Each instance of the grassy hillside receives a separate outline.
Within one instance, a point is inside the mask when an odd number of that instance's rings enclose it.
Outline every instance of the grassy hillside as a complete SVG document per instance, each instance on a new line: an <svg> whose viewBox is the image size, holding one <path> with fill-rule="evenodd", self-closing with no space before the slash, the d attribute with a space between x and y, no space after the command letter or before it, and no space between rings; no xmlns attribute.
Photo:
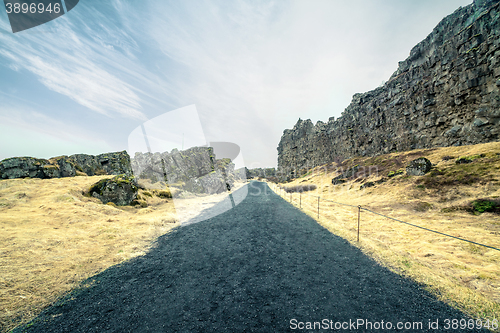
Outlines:
<svg viewBox="0 0 500 333"><path fill-rule="evenodd" d="M419 229L361 210L360 243L356 242L358 209L333 203L328 200L366 208L407 222L480 243L500 248L500 142L469 146L431 149L388 154L375 157L356 158L315 168L301 177L281 186L287 188L299 188L306 185L313 190L302 193L287 193L274 187L287 200L291 200L332 232L346 238L384 265L425 285L440 298L478 318L489 319L500 319L500 252ZM407 176L404 171L407 164L418 157L427 157L433 164L432 170L424 176ZM355 165L359 168L358 172L344 184L332 185L332 179ZM318 195L320 198L320 219L317 218ZM459 158L465 158L459 162L471 162L456 164Z"/></svg>
<svg viewBox="0 0 500 333"><path fill-rule="evenodd" d="M144 253L157 236L166 232L175 225L175 211L171 201L142 194L142 197L148 200L150 206L146 208L123 207L119 208L109 205L104 205L94 198L85 197L82 192L99 180L111 176L93 176L43 180L39 179L0 180L0 331L6 331L21 322L25 322L37 314L43 308L65 292L77 286L80 281L115 264Z"/></svg>

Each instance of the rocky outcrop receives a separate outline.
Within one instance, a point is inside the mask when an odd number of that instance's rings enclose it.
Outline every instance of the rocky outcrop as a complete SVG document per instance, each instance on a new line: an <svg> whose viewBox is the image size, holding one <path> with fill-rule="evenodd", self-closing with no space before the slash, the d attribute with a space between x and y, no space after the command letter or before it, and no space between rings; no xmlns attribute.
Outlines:
<svg viewBox="0 0 500 333"><path fill-rule="evenodd" d="M357 156L372 156L391 152L433 147L475 144L499 140L500 124L500 1L475 0L473 4L459 9L441 21L429 36L411 50L410 56L399 64L399 68L383 86L366 93L354 95L351 103L338 119L330 118L327 123L319 121L315 126L310 120L299 120L293 129L285 130L278 147L278 168L280 173L293 177L304 169Z"/></svg>
<svg viewBox="0 0 500 333"><path fill-rule="evenodd" d="M59 171L57 166L51 164L48 160L29 157L15 157L2 160L0 163L0 176L2 179L25 178L29 177L32 178L53 178L59 176Z"/></svg>
<svg viewBox="0 0 500 333"><path fill-rule="evenodd" d="M39 159L31 157L16 157L5 159L0 162L0 179L27 178L49 178L72 177L81 172L90 176L97 175L116 175L121 174L132 175L132 171L130 163L130 158L126 151L109 153L96 156L81 154L66 156L55 157L50 159Z"/></svg>
<svg viewBox="0 0 500 333"><path fill-rule="evenodd" d="M117 152L101 154L96 156L83 154L79 154L71 155L70 158L73 159L80 168L79 170L85 173L89 176L100 175L117 175L122 174L131 175L133 173L130 162L130 157L126 151L120 151L122 152Z"/></svg>
<svg viewBox="0 0 500 333"><path fill-rule="evenodd" d="M136 153L131 163L134 173L138 179L148 179L153 182L165 181L170 185L178 186L187 191L195 193L204 193L209 194L220 193L232 188L235 180L234 165L229 158L219 159L217 160L212 147L194 147L184 151L179 151L175 148L172 152L156 153Z"/></svg>
<svg viewBox="0 0 500 333"><path fill-rule="evenodd" d="M71 177L76 175L76 170L77 166L73 160L65 156L48 159L38 159L30 157L17 157L5 159L0 162L0 178L3 179L26 178L50 178Z"/></svg>
<svg viewBox="0 0 500 333"><path fill-rule="evenodd" d="M105 204L111 202L119 206L123 206L131 204L137 197L138 191L138 187L133 176L123 175L118 175L110 179L104 179L96 183L90 187L88 195L99 199Z"/></svg>

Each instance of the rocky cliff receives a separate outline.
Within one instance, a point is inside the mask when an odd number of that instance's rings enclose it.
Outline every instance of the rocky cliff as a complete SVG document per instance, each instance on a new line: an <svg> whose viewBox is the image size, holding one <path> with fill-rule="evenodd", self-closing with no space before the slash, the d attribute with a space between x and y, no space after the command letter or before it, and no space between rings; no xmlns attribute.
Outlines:
<svg viewBox="0 0 500 333"><path fill-rule="evenodd" d="M202 193L211 194L224 192L231 188L234 184L235 177L234 172L234 165L229 158L218 159L217 160L212 147L194 147L183 151L179 151L175 148L172 152L156 153L136 153L131 164L135 175L137 179L148 179L153 182L165 182L171 185L178 186L187 191L195 193Z"/></svg>
<svg viewBox="0 0 500 333"><path fill-rule="evenodd" d="M372 156L390 152L432 147L475 144L499 140L500 125L500 0L475 0L473 4L459 9L441 21L427 38L412 49L408 58L400 63L398 68L385 85L367 93L354 95L351 103L338 119L330 118L327 123L319 121L315 126L310 120L299 120L293 129L285 130L278 146L278 168L280 174L293 176L311 167L356 156Z"/></svg>
<svg viewBox="0 0 500 333"><path fill-rule="evenodd" d="M116 175L123 174L132 175L132 171L130 163L130 158L126 151L101 154L96 156L83 154L56 157L48 159L41 159L30 157L16 157L5 159L0 162L0 179L27 178L49 178L72 177L78 174L91 176L96 175Z"/></svg>

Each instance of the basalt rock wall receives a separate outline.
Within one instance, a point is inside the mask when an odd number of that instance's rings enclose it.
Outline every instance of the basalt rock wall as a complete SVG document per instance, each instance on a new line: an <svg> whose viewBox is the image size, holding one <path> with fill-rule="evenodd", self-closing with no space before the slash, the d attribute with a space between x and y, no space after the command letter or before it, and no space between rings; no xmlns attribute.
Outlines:
<svg viewBox="0 0 500 333"><path fill-rule="evenodd" d="M278 168L281 175L294 176L300 170L356 156L372 156L397 151L446 146L475 144L499 140L500 124L500 1L476 0L473 4L459 9L441 21L427 38L412 49L408 58L400 63L398 69L384 85L370 92L354 95L351 103L338 119L330 118L327 123L319 121L315 126L310 120L299 120L293 129L285 130L278 146Z"/></svg>
<svg viewBox="0 0 500 333"><path fill-rule="evenodd" d="M193 147L182 152L175 149L171 152L155 153L136 153L131 163L134 174L138 179L148 179L153 182L165 182L171 185L178 186L187 191L195 193L204 193L211 194L224 192L232 188L234 184L235 178L234 165L229 158L216 159L216 156L212 147Z"/></svg>
<svg viewBox="0 0 500 333"><path fill-rule="evenodd" d="M98 175L116 175L123 174L132 175L132 171L130 163L130 157L126 151L101 154L96 156L83 154L77 154L69 156L63 156L46 159L41 159L30 157L16 157L5 159L0 162L0 179L29 178L43 178L41 179L51 178L72 177L78 174L91 176Z"/></svg>

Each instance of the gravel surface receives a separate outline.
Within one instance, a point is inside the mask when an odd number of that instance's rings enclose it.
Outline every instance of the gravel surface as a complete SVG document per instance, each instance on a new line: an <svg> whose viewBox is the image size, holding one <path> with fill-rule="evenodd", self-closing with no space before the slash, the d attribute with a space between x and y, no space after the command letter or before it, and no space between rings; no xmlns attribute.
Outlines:
<svg viewBox="0 0 500 333"><path fill-rule="evenodd" d="M363 254L345 240L330 233L313 220L272 192L265 183L253 182L248 186L248 197L234 208L208 220L179 227L159 238L156 246L148 254L111 268L91 279L95 281L92 287L75 291L45 311L31 323L15 332L271 332L323 332L332 330L358 332L380 332L391 323L392 331L417 332L454 332L445 328L445 319L468 319L464 314L444 304L412 282L391 272ZM401 323L413 326L414 322L422 322L422 328L397 330L396 324ZM305 329L319 321L324 329ZM429 323L438 321L439 329L429 329ZM471 332L474 330L455 330L455 332Z"/></svg>

